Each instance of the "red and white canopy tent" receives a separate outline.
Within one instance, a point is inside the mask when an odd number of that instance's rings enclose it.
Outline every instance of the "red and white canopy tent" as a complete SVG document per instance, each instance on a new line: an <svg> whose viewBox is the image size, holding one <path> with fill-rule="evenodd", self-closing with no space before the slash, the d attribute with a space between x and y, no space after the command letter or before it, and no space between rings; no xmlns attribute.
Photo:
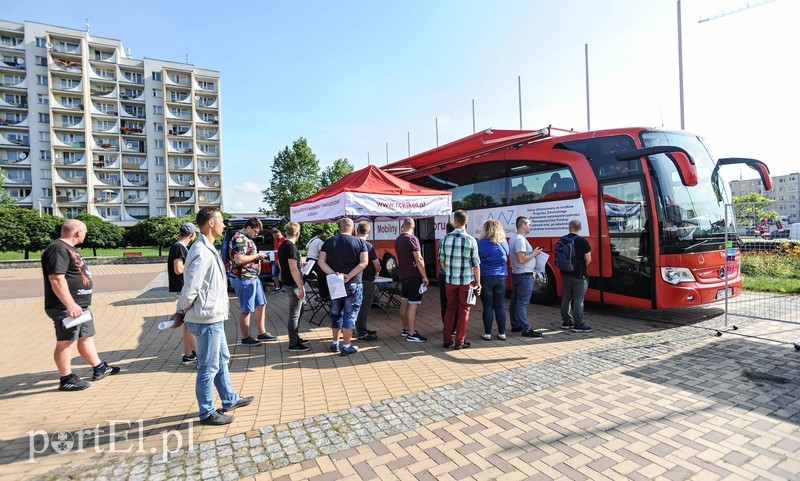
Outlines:
<svg viewBox="0 0 800 481"><path fill-rule="evenodd" d="M452 214L452 192L425 188L398 178L370 164L365 168L351 173L329 186L309 197L291 204L290 209L291 220L298 222L330 222L344 217L367 220L391 220L406 217L418 218Z"/></svg>

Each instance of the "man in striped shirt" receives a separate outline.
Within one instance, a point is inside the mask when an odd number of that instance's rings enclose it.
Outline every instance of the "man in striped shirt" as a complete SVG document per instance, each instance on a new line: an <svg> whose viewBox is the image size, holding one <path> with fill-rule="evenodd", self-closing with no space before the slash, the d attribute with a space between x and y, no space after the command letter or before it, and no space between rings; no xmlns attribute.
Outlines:
<svg viewBox="0 0 800 481"><path fill-rule="evenodd" d="M454 324L456 329L455 349L462 349L470 347L470 343L465 341L466 332L470 310L470 306L467 302L467 297L470 287L477 287L476 296L480 291L480 262L476 240L466 232L467 218L467 213L461 209L453 213L453 224L455 229L442 240L439 251L439 259L445 271L445 283L447 306L443 334L444 341L443 348L450 348Z"/></svg>

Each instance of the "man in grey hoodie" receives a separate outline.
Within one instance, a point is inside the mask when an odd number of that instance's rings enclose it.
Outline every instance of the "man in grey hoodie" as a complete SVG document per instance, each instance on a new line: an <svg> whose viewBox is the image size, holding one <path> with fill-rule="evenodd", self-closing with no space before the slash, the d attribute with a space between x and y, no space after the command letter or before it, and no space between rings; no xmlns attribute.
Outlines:
<svg viewBox="0 0 800 481"><path fill-rule="evenodd" d="M229 304L224 266L213 242L221 236L224 230L223 218L218 208L205 206L196 214L196 222L201 233L190 249L185 262L184 275L184 286L179 297L176 312L171 318L174 322L173 328L179 327L185 322L196 339L198 364L197 368L196 391L201 424L222 425L231 423L235 417L223 413L253 403L254 397L241 397L236 394L231 384L228 368L230 357L223 323L229 316ZM216 410L213 388L217 388L222 404L222 410Z"/></svg>

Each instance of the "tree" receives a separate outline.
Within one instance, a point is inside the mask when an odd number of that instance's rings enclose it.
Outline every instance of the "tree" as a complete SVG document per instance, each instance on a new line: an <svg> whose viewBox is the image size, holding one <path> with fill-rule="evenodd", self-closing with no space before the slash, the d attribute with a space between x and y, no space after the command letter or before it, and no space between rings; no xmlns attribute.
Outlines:
<svg viewBox="0 0 800 481"><path fill-rule="evenodd" d="M319 170L319 161L309 146L305 138L301 137L293 143L291 150L288 145L275 156L271 170L272 176L270 187L262 192L264 196L263 200L272 206L273 210L280 216L288 218L290 214L290 204L313 194L318 190Z"/></svg>
<svg viewBox="0 0 800 481"><path fill-rule="evenodd" d="M81 246L93 249L93 257L97 257L97 248L114 248L120 245L124 236L124 229L101 218L87 213L83 213L76 216L76 219L82 221L87 227L87 234Z"/></svg>
<svg viewBox="0 0 800 481"><path fill-rule="evenodd" d="M8 194L4 187L5 181L5 175L4 171L0 168L0 206L5 206L16 205L16 201L11 197Z"/></svg>
<svg viewBox="0 0 800 481"><path fill-rule="evenodd" d="M349 162L347 158L336 159L333 164L325 169L320 176L319 182L321 188L331 185L345 176L353 172L355 167Z"/></svg>
<svg viewBox="0 0 800 481"><path fill-rule="evenodd" d="M755 228L763 221L767 219L778 220L780 215L773 210L769 209L770 204L774 201L754 192L748 194L737 196L733 198L734 209L737 225L740 227L750 227Z"/></svg>
<svg viewBox="0 0 800 481"><path fill-rule="evenodd" d="M40 217L37 211L12 205L13 206L0 206L0 251L6 252L13 251L23 251L25 260L30 258L30 252L40 250L47 246L53 239L57 238L60 227L59 219L45 213Z"/></svg>
<svg viewBox="0 0 800 481"><path fill-rule="evenodd" d="M140 222L127 231L125 238L129 245L146 246L157 245L159 249L159 256L161 256L163 247L172 245L178 238L180 225L185 222L184 218L169 218L162 216L151 217Z"/></svg>

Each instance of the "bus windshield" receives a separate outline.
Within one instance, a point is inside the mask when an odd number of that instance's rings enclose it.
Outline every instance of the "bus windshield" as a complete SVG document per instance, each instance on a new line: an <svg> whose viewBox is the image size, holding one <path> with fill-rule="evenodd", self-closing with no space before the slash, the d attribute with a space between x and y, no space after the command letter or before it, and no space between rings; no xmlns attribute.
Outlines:
<svg viewBox="0 0 800 481"><path fill-rule="evenodd" d="M690 187L683 185L676 167L663 153L649 158L654 180L653 185L656 196L656 205L662 254L697 252L719 249L719 242L724 240L726 230L725 221L725 203L730 198L729 189L721 177L716 177L717 187L722 194L719 199L712 185L712 174L715 163L703 140L699 137L684 133L657 131L646 131L641 134L642 142L645 147L662 146L676 146L685 149L694 159L698 175L698 185ZM729 232L734 231L732 220L729 220Z"/></svg>

